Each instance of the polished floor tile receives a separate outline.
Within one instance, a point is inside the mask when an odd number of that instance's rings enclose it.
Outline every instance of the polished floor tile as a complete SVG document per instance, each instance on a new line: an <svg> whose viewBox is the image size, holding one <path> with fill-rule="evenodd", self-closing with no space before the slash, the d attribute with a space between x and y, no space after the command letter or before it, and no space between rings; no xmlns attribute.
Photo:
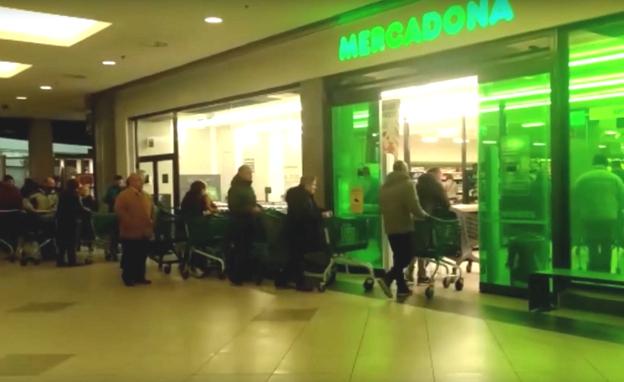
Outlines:
<svg viewBox="0 0 624 382"><path fill-rule="evenodd" d="M355 278L353 292L299 293L293 290L275 290L271 285L232 287L226 282L210 278L182 280L176 272L166 275L149 265L149 276L154 282L151 286L125 287L120 283L118 265L103 262L77 269L58 269L49 264L23 268L0 261L0 290L7 290L0 302L0 382L118 382L390 382L619 381L624 373L624 345L525 325L480 314L493 307L526 315L526 301L477 294L475 284L460 293L439 288L433 301L425 301L420 287L406 304L398 304L382 297L377 290L367 296L361 290L361 278ZM619 325L618 320L603 319L605 324ZM574 320L574 313L566 312L561 317ZM348 283L349 277L340 277Z"/></svg>

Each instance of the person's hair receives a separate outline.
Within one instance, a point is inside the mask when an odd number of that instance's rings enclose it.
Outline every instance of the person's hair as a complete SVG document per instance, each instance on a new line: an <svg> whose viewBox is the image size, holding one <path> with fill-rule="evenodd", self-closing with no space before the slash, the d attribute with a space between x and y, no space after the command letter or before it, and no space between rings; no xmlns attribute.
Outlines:
<svg viewBox="0 0 624 382"><path fill-rule="evenodd" d="M300 179L300 185L303 186L309 186L314 183L317 179L316 176L302 176Z"/></svg>
<svg viewBox="0 0 624 382"><path fill-rule="evenodd" d="M203 191L206 190L206 184L202 181L197 180L199 181L194 181L190 186L189 191L190 193L195 195L199 195L203 194Z"/></svg>
<svg viewBox="0 0 624 382"><path fill-rule="evenodd" d="M240 173L244 170L248 170L247 169L251 171L251 167L248 165L242 165L238 168L237 172Z"/></svg>
<svg viewBox="0 0 624 382"><path fill-rule="evenodd" d="M80 187L80 183L75 179L68 179L65 183L64 191L68 193L75 193Z"/></svg>
<svg viewBox="0 0 624 382"><path fill-rule="evenodd" d="M14 181L14 180L13 176L12 176L8 174L4 175L4 176L2 181L5 182Z"/></svg>
<svg viewBox="0 0 624 382"><path fill-rule="evenodd" d="M441 173L441 169L437 167L432 167L434 168L431 168L426 172L431 174L434 173Z"/></svg>
<svg viewBox="0 0 624 382"><path fill-rule="evenodd" d="M596 154L593 159L593 165L596 166L608 166L608 158L603 154Z"/></svg>
<svg viewBox="0 0 624 382"><path fill-rule="evenodd" d="M113 179L115 181L119 181L123 180L123 176L119 175L115 175Z"/></svg>
<svg viewBox="0 0 624 382"><path fill-rule="evenodd" d="M395 161L393 165L393 171L400 172L407 172L408 170L406 163L402 161Z"/></svg>
<svg viewBox="0 0 624 382"><path fill-rule="evenodd" d="M33 194L38 190L39 190L39 185L34 179L30 178L26 178L24 182L24 184L20 191L21 191L22 196L25 198L29 197Z"/></svg>

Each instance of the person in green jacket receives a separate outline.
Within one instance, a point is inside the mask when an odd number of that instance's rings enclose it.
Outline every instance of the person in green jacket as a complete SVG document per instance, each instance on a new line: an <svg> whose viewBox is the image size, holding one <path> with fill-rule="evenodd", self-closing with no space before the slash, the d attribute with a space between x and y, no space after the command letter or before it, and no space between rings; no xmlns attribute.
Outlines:
<svg viewBox="0 0 624 382"><path fill-rule="evenodd" d="M608 160L606 156L599 154L594 157L592 170L585 173L576 181L573 191L574 202L573 206L576 210L585 242L589 250L589 258L588 271L610 272L612 248L616 241L621 240L622 214L624 207L624 183L622 179L608 170Z"/></svg>
<svg viewBox="0 0 624 382"><path fill-rule="evenodd" d="M407 166L403 161L396 161L393 166L393 172L388 175L385 182L381 188L379 202L385 229L393 254L393 266L383 279L379 279L379 284L386 295L391 299L392 293L389 287L394 280L397 284L397 299L401 300L411 293L405 280L403 271L410 263L414 255L413 233L416 220L424 220L428 215L421 207L415 187L410 178Z"/></svg>
<svg viewBox="0 0 624 382"><path fill-rule="evenodd" d="M244 165L239 168L237 173L232 180L227 198L228 206L231 217L231 224L229 234L229 241L231 250L229 258L228 271L228 275L231 282L235 285L241 285L244 281L249 280L254 272L251 255L253 243L259 230L258 217L262 210L257 203L257 199L252 185L253 179L253 173L251 167Z"/></svg>

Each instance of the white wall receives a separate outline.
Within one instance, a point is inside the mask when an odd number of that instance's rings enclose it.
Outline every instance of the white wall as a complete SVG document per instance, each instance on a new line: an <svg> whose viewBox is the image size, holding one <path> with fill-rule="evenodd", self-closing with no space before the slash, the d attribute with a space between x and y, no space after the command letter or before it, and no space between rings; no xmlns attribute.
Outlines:
<svg viewBox="0 0 624 382"><path fill-rule="evenodd" d="M173 122L171 119L155 120L156 121L142 119L138 121L137 136L138 152L139 156L145 156L167 154L172 154L174 151L173 136ZM148 142L153 143L152 147L148 146Z"/></svg>
<svg viewBox="0 0 624 382"><path fill-rule="evenodd" d="M211 113L209 120L205 114L181 114L178 121L180 162L180 175L220 175L223 199L239 166L251 161L254 166L254 188L259 200L264 200L265 187L272 187L272 192L269 197L269 201L281 201L287 188L297 185L302 174L301 129L300 100L298 96L290 99L220 111Z"/></svg>

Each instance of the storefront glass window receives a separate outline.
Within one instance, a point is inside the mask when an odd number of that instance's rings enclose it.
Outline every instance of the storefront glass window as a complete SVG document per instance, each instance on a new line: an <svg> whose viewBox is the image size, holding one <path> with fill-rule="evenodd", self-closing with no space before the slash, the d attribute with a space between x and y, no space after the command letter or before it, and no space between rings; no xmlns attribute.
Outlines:
<svg viewBox="0 0 624 382"><path fill-rule="evenodd" d="M202 180L207 183L209 193L215 201L225 202L230 183L237 171L238 167L244 164L251 166L254 172L254 188L259 201L266 203L283 203L286 190L298 184L302 173L302 157L301 140L302 134L300 98L298 94L288 93L280 93L246 100L232 104L201 108L178 113L178 134L179 156L180 195L184 195L194 180Z"/></svg>
<svg viewBox="0 0 624 382"><path fill-rule="evenodd" d="M371 102L336 107L332 109L333 186L334 202L334 209L337 216L345 218L359 218L367 220L367 225L369 241L367 249L352 253L353 257L359 260L371 263L375 268L382 268L381 243L381 233L379 209L379 192L381 171L380 167L379 136L379 102ZM346 238L349 233L344 233Z"/></svg>
<svg viewBox="0 0 624 382"><path fill-rule="evenodd" d="M550 168L550 75L543 74L480 84L479 159L479 188L481 283L526 288L530 272L551 268Z"/></svg>
<svg viewBox="0 0 624 382"><path fill-rule="evenodd" d="M606 273L624 273L618 249L622 242L624 199L624 169L622 164L624 154L624 23L620 21L570 33L570 166L572 250L571 267L575 270L587 270Z"/></svg>
<svg viewBox="0 0 624 382"><path fill-rule="evenodd" d="M173 116L170 114L156 116L137 120L137 143L137 151L139 157L159 155L174 154L174 135Z"/></svg>

